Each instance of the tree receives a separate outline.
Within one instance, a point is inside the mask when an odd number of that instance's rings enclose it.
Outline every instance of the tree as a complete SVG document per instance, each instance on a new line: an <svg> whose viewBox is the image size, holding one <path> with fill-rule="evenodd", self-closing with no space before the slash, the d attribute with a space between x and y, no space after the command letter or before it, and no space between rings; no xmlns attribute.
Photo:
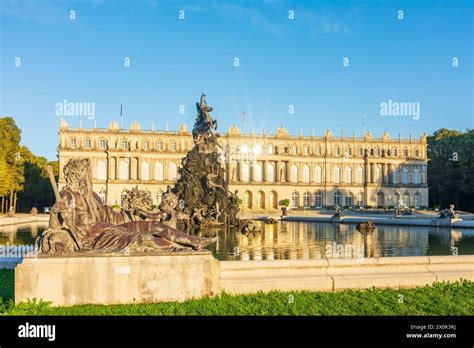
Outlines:
<svg viewBox="0 0 474 348"><path fill-rule="evenodd" d="M433 135L428 137L428 179L430 199L431 205L438 205L445 208L449 203L454 203L457 209L474 211L474 130L470 130L463 132L443 128L433 133Z"/></svg>

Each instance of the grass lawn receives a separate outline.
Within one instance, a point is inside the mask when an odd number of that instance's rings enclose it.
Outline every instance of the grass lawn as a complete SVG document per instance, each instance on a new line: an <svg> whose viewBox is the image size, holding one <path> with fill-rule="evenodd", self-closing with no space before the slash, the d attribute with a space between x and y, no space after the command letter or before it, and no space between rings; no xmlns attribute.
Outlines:
<svg viewBox="0 0 474 348"><path fill-rule="evenodd" d="M217 297L194 300L183 302L124 305L80 305L69 307L52 307L47 303L39 301L32 301L14 306L11 302L0 305L0 314L7 315L474 315L474 282L464 281L452 283L436 283L431 286L409 289L396 290L390 289L372 289L363 291L353 290L338 292L275 292L233 296L225 294Z"/></svg>

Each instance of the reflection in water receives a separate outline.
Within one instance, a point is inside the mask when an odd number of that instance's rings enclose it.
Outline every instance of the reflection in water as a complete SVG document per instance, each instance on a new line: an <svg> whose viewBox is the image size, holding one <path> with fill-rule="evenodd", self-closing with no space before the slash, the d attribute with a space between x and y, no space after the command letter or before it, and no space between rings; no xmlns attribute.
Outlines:
<svg viewBox="0 0 474 348"><path fill-rule="evenodd" d="M275 224L266 224L257 221L263 231L245 235L233 228L225 230L211 229L202 231L196 230L191 233L206 237L219 236L218 242L210 248L216 257L221 260L268 260L291 259L348 258L398 256L443 255L460 254L474 254L474 230L407 226L378 226L374 232L361 233L355 229L355 225L349 224L316 223L300 222L282 222ZM27 224L29 225L5 227L0 228L0 245L17 245L34 244L35 237L44 230L45 226L41 224Z"/></svg>

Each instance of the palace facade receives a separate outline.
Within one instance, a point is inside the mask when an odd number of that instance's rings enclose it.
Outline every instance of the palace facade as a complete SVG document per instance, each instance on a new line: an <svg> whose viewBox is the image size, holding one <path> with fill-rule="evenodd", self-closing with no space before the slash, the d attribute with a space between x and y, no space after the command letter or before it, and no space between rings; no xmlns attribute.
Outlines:
<svg viewBox="0 0 474 348"><path fill-rule="evenodd" d="M237 190L244 209L265 210L279 209L278 202L288 198L291 207L318 208L340 206L355 207L360 206L383 207L402 206L419 208L428 205L427 166L427 143L425 133L418 139L391 139L386 131L381 138L374 138L368 131L363 138L339 136L335 138L329 130L322 136L292 136L281 126L275 134L242 134L238 127L232 125L227 133L221 133L219 139L222 146L221 163L224 167L231 192ZM92 161L94 191L98 192L102 199L110 205L120 204L123 190L136 186L149 191L155 204L160 204L162 193L177 180L181 160L194 145L191 132L183 125L176 131L141 130L139 123L132 123L130 130L121 129L116 121L112 122L107 129L70 128L63 119L60 125L59 163L60 169L59 186L65 185L62 167L72 158L88 158Z"/></svg>

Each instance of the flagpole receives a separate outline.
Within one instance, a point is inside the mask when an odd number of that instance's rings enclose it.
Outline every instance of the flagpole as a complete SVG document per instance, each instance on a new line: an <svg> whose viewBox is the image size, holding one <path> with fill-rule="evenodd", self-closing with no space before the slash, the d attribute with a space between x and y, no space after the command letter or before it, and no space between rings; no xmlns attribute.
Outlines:
<svg viewBox="0 0 474 348"><path fill-rule="evenodd" d="M121 102L120 112L120 116L121 120L120 128L123 129L123 106Z"/></svg>

